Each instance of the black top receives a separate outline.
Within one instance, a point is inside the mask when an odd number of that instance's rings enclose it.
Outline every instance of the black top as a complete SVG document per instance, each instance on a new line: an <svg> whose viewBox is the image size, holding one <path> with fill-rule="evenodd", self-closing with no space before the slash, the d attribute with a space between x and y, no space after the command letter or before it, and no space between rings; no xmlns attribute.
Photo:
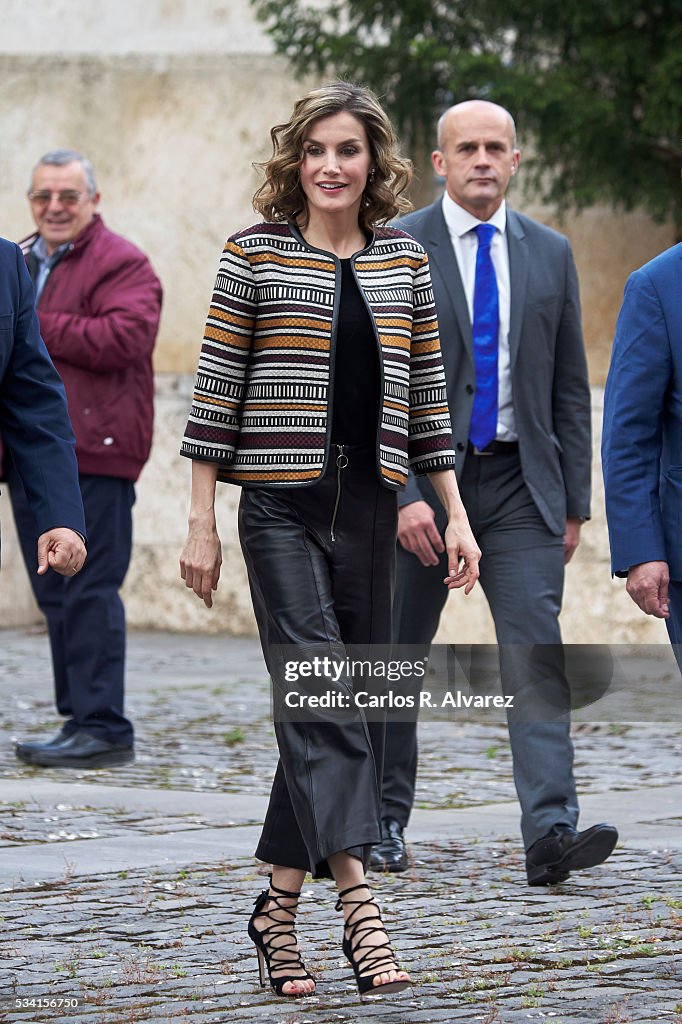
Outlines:
<svg viewBox="0 0 682 1024"><path fill-rule="evenodd" d="M380 377L378 344L371 316L354 276L350 259L341 259L342 281L335 351L331 442L337 444L360 445L375 448L378 428L380 397Z"/></svg>

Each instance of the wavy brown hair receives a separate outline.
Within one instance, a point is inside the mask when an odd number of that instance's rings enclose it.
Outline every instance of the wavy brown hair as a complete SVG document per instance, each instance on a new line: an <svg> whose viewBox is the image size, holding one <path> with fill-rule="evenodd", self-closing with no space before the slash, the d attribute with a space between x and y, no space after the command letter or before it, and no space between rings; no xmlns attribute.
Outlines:
<svg viewBox="0 0 682 1024"><path fill-rule="evenodd" d="M412 163L399 155L397 138L391 123L373 92L365 87L346 82L338 81L310 92L295 103L290 121L273 126L270 133L274 152L267 162L254 164L265 176L265 180L253 196L253 207L268 221L292 220L304 228L308 219L307 200L300 183L299 170L304 157L303 144L314 121L342 112L348 112L357 118L364 126L369 144L374 172L372 181L368 179L359 213L359 223L362 230L371 230L376 224L383 223L411 209L412 205L403 194L412 179Z"/></svg>

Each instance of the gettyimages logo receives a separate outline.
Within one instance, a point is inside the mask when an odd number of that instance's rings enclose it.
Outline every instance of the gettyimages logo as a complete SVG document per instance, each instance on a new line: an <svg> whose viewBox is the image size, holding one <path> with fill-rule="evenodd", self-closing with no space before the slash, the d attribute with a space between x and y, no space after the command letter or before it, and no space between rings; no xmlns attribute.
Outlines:
<svg viewBox="0 0 682 1024"><path fill-rule="evenodd" d="M376 678L385 679L389 682L398 682L404 677L423 678L426 672L427 658L422 658L412 662L408 660L385 660L381 658L356 659L351 657L337 658L325 655L315 657L310 660L290 660L285 663L285 681L291 683L297 682L302 678L329 679L337 683L343 678Z"/></svg>
<svg viewBox="0 0 682 1024"><path fill-rule="evenodd" d="M337 643L302 647L280 646L271 648L268 659L273 683L273 713L277 721L344 721L371 720L414 721L419 717L434 720L472 720L529 723L566 719L617 722L682 719L682 685L674 657L668 645L637 647L594 645L365 645L361 647Z"/></svg>

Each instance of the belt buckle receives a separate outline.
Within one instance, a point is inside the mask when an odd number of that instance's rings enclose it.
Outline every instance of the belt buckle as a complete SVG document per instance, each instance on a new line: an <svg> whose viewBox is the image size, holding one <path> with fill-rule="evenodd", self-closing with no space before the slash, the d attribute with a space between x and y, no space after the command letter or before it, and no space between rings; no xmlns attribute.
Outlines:
<svg viewBox="0 0 682 1024"><path fill-rule="evenodd" d="M472 443L472 454L479 456L483 456L488 457L494 454L492 451L486 451L485 449L481 449L477 446Z"/></svg>

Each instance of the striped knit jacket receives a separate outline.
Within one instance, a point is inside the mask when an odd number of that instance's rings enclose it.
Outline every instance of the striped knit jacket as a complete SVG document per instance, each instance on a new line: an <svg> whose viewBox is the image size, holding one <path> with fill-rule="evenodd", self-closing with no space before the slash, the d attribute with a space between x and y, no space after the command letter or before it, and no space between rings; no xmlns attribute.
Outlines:
<svg viewBox="0 0 682 1024"><path fill-rule="evenodd" d="M246 486L311 484L323 474L328 455L341 266L333 255L310 247L292 224L261 223L231 236L224 247L206 326L191 410L181 450L186 457L219 462L218 479ZM368 246L352 258L355 275L374 321L380 356L382 391L377 438L377 466L384 486L397 490L406 484L408 463L416 474L454 467L450 422L427 255L417 242L401 230L385 227L378 229Z"/></svg>

